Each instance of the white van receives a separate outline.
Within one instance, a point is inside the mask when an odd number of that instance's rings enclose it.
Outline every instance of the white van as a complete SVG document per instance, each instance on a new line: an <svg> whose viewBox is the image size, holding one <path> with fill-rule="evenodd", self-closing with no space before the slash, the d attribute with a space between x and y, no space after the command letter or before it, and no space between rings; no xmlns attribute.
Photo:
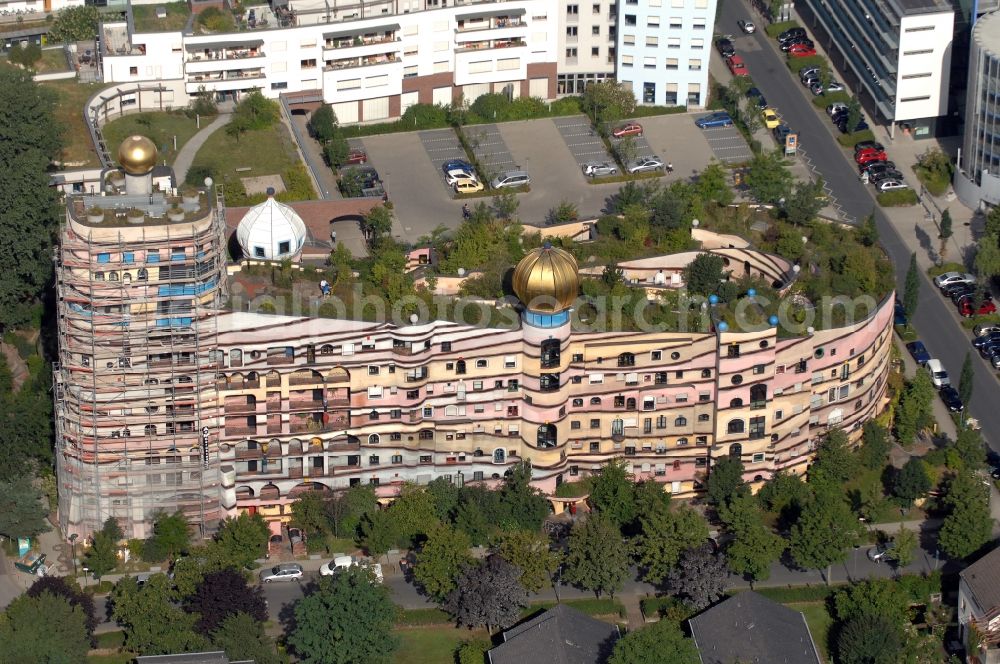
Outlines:
<svg viewBox="0 0 1000 664"><path fill-rule="evenodd" d="M925 365L926 369L930 372L932 382L935 388L940 389L945 386L950 385L950 379L942 364L939 359L931 358Z"/></svg>

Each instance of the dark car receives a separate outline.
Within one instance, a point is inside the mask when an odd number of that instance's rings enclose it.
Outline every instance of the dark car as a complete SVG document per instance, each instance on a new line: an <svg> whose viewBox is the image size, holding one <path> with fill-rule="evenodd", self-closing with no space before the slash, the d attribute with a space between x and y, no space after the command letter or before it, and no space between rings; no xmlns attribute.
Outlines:
<svg viewBox="0 0 1000 664"><path fill-rule="evenodd" d="M695 123L697 127L702 129L716 127L725 127L733 125L733 121L727 112L715 112L697 119Z"/></svg>
<svg viewBox="0 0 1000 664"><path fill-rule="evenodd" d="M722 38L716 41L716 46L720 54L724 57L729 57L736 54L735 47L730 39Z"/></svg>
<svg viewBox="0 0 1000 664"><path fill-rule="evenodd" d="M784 42L797 37L806 36L806 29L799 27L793 27L779 34L777 38L779 42Z"/></svg>
<svg viewBox="0 0 1000 664"><path fill-rule="evenodd" d="M964 410L964 405L958 392L952 385L946 385L939 392L942 401L950 412L960 412Z"/></svg>
<svg viewBox="0 0 1000 664"><path fill-rule="evenodd" d="M470 173L474 173L475 170L472 164L465 160L461 159L453 159L448 161L447 161L442 165L442 169L445 174L452 170L463 170Z"/></svg>
<svg viewBox="0 0 1000 664"><path fill-rule="evenodd" d="M869 126L863 117L859 119L858 123L854 129L849 131L846 114L841 121L836 123L838 129L843 133L853 133L866 130L870 128Z"/></svg>
<svg viewBox="0 0 1000 664"><path fill-rule="evenodd" d="M859 172L863 173L867 172L870 178L884 171L897 171L895 163L891 161L885 161L883 162L872 162L864 164L859 164Z"/></svg>
<svg viewBox="0 0 1000 664"><path fill-rule="evenodd" d="M786 123L781 123L771 131L776 141L780 145L784 145L787 135L791 133L790 127Z"/></svg>
<svg viewBox="0 0 1000 664"><path fill-rule="evenodd" d="M897 301L894 307L894 325L901 326L906 326L908 322L904 305Z"/></svg>
<svg viewBox="0 0 1000 664"><path fill-rule="evenodd" d="M973 347L977 348L981 348L992 343L1000 343L1000 332L995 332L973 338L971 341Z"/></svg>
<svg viewBox="0 0 1000 664"><path fill-rule="evenodd" d="M747 92L747 98L755 101L759 109L765 109L768 105L767 100L758 88L752 87Z"/></svg>
<svg viewBox="0 0 1000 664"><path fill-rule="evenodd" d="M958 286L946 293L953 303L957 305L962 300L975 294L978 290L975 285L965 284L966 285Z"/></svg>
<svg viewBox="0 0 1000 664"><path fill-rule="evenodd" d="M964 295L976 291L976 284L967 282L956 282L946 285L940 289L943 295L950 298L957 295Z"/></svg>
<svg viewBox="0 0 1000 664"><path fill-rule="evenodd" d="M985 359L992 360L993 356L1000 352L1000 339L997 339L986 344L979 348L980 355Z"/></svg>
<svg viewBox="0 0 1000 664"><path fill-rule="evenodd" d="M922 341L913 341L905 345L907 349L915 361L921 366L931 359L931 358Z"/></svg>
<svg viewBox="0 0 1000 664"><path fill-rule="evenodd" d="M878 185L889 180L902 182L904 177L902 173L896 170L885 170L881 171L877 171L873 174L869 174L869 179L872 184ZM884 162L876 162L879 163L886 163Z"/></svg>

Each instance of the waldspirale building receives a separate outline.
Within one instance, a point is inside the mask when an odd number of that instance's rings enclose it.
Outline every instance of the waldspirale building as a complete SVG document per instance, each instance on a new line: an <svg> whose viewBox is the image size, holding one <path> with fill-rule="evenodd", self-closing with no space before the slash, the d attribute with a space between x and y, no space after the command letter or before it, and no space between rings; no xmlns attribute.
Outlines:
<svg viewBox="0 0 1000 664"><path fill-rule="evenodd" d="M530 460L535 486L552 496L558 484L589 475L613 458L625 458L637 479L656 479L675 495L690 496L699 491L715 459L728 455L741 457L748 481L763 481L780 469L803 473L819 438L831 427L841 427L853 435L884 406L892 340L893 296L886 297L869 317L851 325L785 339L773 325L754 331L670 332L580 332L572 330L571 315L581 274L573 256L548 244L533 250L515 267L512 284L521 305L512 329L491 329L441 320L409 325L242 312L226 308L226 242L222 200L208 187L196 196L178 197L152 191L149 176L156 149L142 138L122 147L123 173L109 173L105 195L70 199L56 257L60 361L54 369L60 518L64 532L87 535L110 516L118 518L129 537L148 537L153 514L180 509L207 534L225 517L244 511L260 512L275 525L288 518L292 501L303 492L371 483L382 498L390 499L404 482L424 483L442 476L456 483L496 483L513 464ZM737 250L749 269L782 270L779 258L749 249ZM272 216L288 207L268 200Z"/></svg>

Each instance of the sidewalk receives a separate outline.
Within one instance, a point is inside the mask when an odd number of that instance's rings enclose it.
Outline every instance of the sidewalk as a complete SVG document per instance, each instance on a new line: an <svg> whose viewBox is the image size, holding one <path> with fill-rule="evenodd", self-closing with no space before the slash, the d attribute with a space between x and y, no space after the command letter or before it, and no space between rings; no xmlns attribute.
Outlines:
<svg viewBox="0 0 1000 664"><path fill-rule="evenodd" d="M197 153L211 134L229 122L232 113L222 112L220 107L220 113L208 126L203 126L178 152L173 165L176 181L178 186L184 183L188 172Z"/></svg>

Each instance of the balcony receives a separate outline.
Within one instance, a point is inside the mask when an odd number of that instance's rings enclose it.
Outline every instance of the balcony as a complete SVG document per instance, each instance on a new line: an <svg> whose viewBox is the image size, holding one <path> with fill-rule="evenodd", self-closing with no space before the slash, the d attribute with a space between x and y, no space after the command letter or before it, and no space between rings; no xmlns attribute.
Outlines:
<svg viewBox="0 0 1000 664"><path fill-rule="evenodd" d="M252 427L243 425L237 426L225 425L225 436L253 436L257 434L257 426Z"/></svg>
<svg viewBox="0 0 1000 664"><path fill-rule="evenodd" d="M512 17L495 17L490 20L480 21L467 21L459 18L456 32L461 33L494 29L512 28L519 27L526 27L527 23L523 19Z"/></svg>
<svg viewBox="0 0 1000 664"><path fill-rule="evenodd" d="M395 53L390 53L363 57L349 58L327 61L323 71L331 71L396 63L401 61Z"/></svg>
<svg viewBox="0 0 1000 664"><path fill-rule="evenodd" d="M321 400L289 400L288 405L288 410L309 410L314 411L324 408L324 402Z"/></svg>
<svg viewBox="0 0 1000 664"><path fill-rule="evenodd" d="M233 414L252 414L256 412L257 404L255 403L235 403L231 404L227 403L224 407L224 414L228 415Z"/></svg>
<svg viewBox="0 0 1000 664"><path fill-rule="evenodd" d="M496 39L492 40L485 40L473 42L469 42L456 49L456 53L507 48L526 47L526 42L521 39Z"/></svg>
<svg viewBox="0 0 1000 664"><path fill-rule="evenodd" d="M187 63L196 62L207 62L233 60L257 58L261 58L265 57L265 53L261 50L259 46L240 46L228 48L217 48L216 45L208 45L210 48L199 49L190 53L186 60Z"/></svg>
<svg viewBox="0 0 1000 664"><path fill-rule="evenodd" d="M342 38L327 38L324 45L324 50L336 50L352 48L360 48L368 46L374 46L402 41L393 33L380 36L358 36Z"/></svg>

